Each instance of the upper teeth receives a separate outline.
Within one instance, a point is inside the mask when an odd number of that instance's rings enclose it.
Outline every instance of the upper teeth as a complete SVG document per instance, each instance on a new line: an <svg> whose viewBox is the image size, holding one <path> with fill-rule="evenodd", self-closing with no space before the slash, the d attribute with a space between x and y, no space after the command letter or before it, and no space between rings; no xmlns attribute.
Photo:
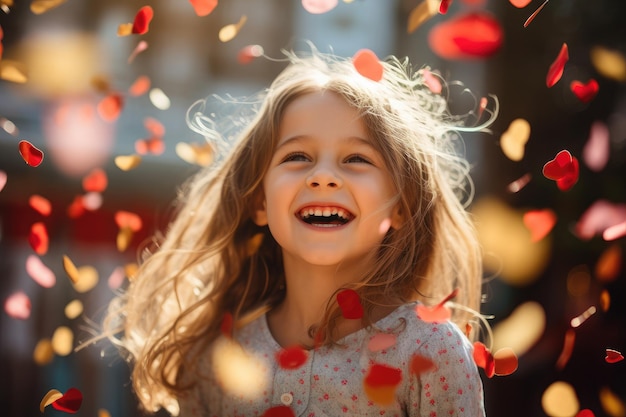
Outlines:
<svg viewBox="0 0 626 417"><path fill-rule="evenodd" d="M311 207L301 210L300 214L302 218L307 218L310 216L325 217L329 217L333 215L336 215L347 220L350 216L348 212L342 208L332 207Z"/></svg>

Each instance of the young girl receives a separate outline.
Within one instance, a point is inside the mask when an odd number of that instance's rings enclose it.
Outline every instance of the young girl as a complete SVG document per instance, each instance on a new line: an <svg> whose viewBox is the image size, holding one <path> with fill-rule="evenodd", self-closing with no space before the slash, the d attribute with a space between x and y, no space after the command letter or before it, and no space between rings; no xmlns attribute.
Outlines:
<svg viewBox="0 0 626 417"><path fill-rule="evenodd" d="M130 282L127 292L112 303L107 325L110 333L122 332L118 341L133 364L132 383L142 405L150 412L162 407L180 416L457 416L478 417L484 415L482 384L472 356L472 346L466 333L471 317L460 313L480 310L481 272L479 247L464 204L471 196L466 161L455 155L453 143L463 120L449 115L443 95L430 92L426 69L414 73L407 63L391 57L383 63L383 78L377 82L360 74L351 60L314 52L304 57L287 53L290 63L266 92L255 116L212 166L196 174L181 197L175 219ZM424 318L419 312L424 305L436 305L456 289L454 320ZM191 112L192 124L213 141L220 137L205 115Z"/></svg>

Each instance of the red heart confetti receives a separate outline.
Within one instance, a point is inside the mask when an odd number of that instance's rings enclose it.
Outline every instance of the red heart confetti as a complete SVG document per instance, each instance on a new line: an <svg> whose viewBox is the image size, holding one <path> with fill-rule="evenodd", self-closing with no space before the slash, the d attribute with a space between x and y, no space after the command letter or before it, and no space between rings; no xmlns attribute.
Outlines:
<svg viewBox="0 0 626 417"><path fill-rule="evenodd" d="M445 322L451 318L451 310L445 304L453 298L458 294L458 288L454 290L439 303L434 306L427 306L422 304L418 304L416 308L416 313L419 318L424 321L433 323L440 322Z"/></svg>
<svg viewBox="0 0 626 417"><path fill-rule="evenodd" d="M398 386L402 380L402 371L384 364L374 363L369 369L363 381L365 393L371 401L380 404L391 404L395 399L395 393Z"/></svg>
<svg viewBox="0 0 626 417"><path fill-rule="evenodd" d="M494 374L498 376L505 376L509 375L513 373L517 370L518 366L518 358L514 351L509 347L506 347L499 349L493 354L494 362Z"/></svg>
<svg viewBox="0 0 626 417"><path fill-rule="evenodd" d="M44 216L49 216L52 210L52 206L49 200L42 196L35 194L29 197L29 206L39 213Z"/></svg>
<svg viewBox="0 0 626 417"><path fill-rule="evenodd" d="M32 223L28 240L31 247L37 254L42 255L46 254L48 250L49 242L48 234L47 229L44 223L40 222L37 222L33 224Z"/></svg>
<svg viewBox="0 0 626 417"><path fill-rule="evenodd" d="M351 289L344 289L338 293L336 297L337 301L342 313L343 317L347 319L359 319L363 317L363 308L360 301L360 298L357 292Z"/></svg>
<svg viewBox="0 0 626 417"><path fill-rule="evenodd" d="M128 92L131 96L136 97L140 96L147 93L150 89L151 85L151 81L148 76L142 75L137 78L130 87Z"/></svg>
<svg viewBox="0 0 626 417"><path fill-rule="evenodd" d="M582 409L584 410L580 410L575 416L576 417L595 417L595 415L591 410L587 409Z"/></svg>
<svg viewBox="0 0 626 417"><path fill-rule="evenodd" d="M548 88L554 86L561 78L563 74L565 65L569 58L568 51L568 46L564 42L557 57L553 62L549 68L546 79L546 84Z"/></svg>
<svg viewBox="0 0 626 417"><path fill-rule="evenodd" d="M28 256L26 261L25 268L27 273L34 281L40 285L45 288L52 288L56 283L56 277L53 271L44 264L38 256L34 255Z"/></svg>
<svg viewBox="0 0 626 417"><path fill-rule="evenodd" d="M588 103L593 100L597 94L599 90L599 86L598 82L594 79L590 79L587 83L582 83L581 81L575 80L570 83L570 88L573 93L580 101L584 103Z"/></svg>
<svg viewBox="0 0 626 417"><path fill-rule="evenodd" d="M82 403L83 398L82 394L78 389L74 388L69 388L63 396L52 403L52 406L57 410L69 413L75 413L79 410Z"/></svg>
<svg viewBox="0 0 626 417"><path fill-rule="evenodd" d="M116 223L120 229L127 228L134 232L139 231L142 227L142 221L140 217L136 214L131 212L121 210L116 212L114 217Z"/></svg>
<svg viewBox="0 0 626 417"><path fill-rule="evenodd" d="M558 188L562 191L566 191L572 188L574 184L578 181L579 171L579 167L578 160L570 154L568 150L563 150L558 153L554 159L545 164L542 171L544 176L549 179L556 181Z"/></svg>
<svg viewBox="0 0 626 417"><path fill-rule="evenodd" d="M611 364L619 362L625 359L624 358L624 357L619 351L607 348L606 351L605 361Z"/></svg>
<svg viewBox="0 0 626 417"><path fill-rule="evenodd" d="M485 370L485 374L488 378L492 378L495 374L495 363L494 358L489 349L480 341L476 341L473 345L474 345L473 356L475 363L479 367Z"/></svg>
<svg viewBox="0 0 626 417"><path fill-rule="evenodd" d="M232 314L228 312L226 312L222 318L222 321L220 327L221 334L229 338L232 338L234 327L234 318Z"/></svg>
<svg viewBox="0 0 626 417"><path fill-rule="evenodd" d="M122 110L124 103L123 98L120 94L112 93L103 98L97 105L97 109L98 113L102 119L108 122L112 122L116 120L119 116Z"/></svg>
<svg viewBox="0 0 626 417"><path fill-rule="evenodd" d="M208 15L216 8L218 4L218 0L189 0L197 16L203 17Z"/></svg>
<svg viewBox="0 0 626 417"><path fill-rule="evenodd" d="M284 405L272 407L266 410L260 417L294 417L296 416L294 412L290 407Z"/></svg>
<svg viewBox="0 0 626 417"><path fill-rule="evenodd" d="M440 23L432 28L427 39L432 51L442 58L452 60L464 59L485 58L493 55L499 50L503 42L503 30L497 19L487 12L471 12Z"/></svg>
<svg viewBox="0 0 626 417"><path fill-rule="evenodd" d="M293 346L281 349L276 353L276 359L280 367L284 369L291 370L297 369L306 363L308 357L308 353L300 346Z"/></svg>
<svg viewBox="0 0 626 417"><path fill-rule="evenodd" d="M84 177L82 181L82 185L83 189L87 192L94 192L98 193L102 192L107 188L108 184L108 179L106 173L103 169L99 168L95 168L88 174Z"/></svg>
<svg viewBox="0 0 626 417"><path fill-rule="evenodd" d="M67 209L67 213L68 217L73 219L77 218L81 216L85 213L86 209L82 196L76 196L69 205Z"/></svg>
<svg viewBox="0 0 626 417"><path fill-rule="evenodd" d="M442 14L446 14L452 2L452 0L441 0L439 8L439 13Z"/></svg>
<svg viewBox="0 0 626 417"><path fill-rule="evenodd" d="M4 307L5 312L11 317L15 319L25 320L29 318L31 311L31 307L32 307L30 299L24 292L20 291L11 295L5 300Z"/></svg>
<svg viewBox="0 0 626 417"><path fill-rule="evenodd" d="M248 64L257 58L264 54L264 50L262 46L258 45L248 45L239 50L237 57L238 62L241 64Z"/></svg>
<svg viewBox="0 0 626 417"><path fill-rule="evenodd" d="M523 223L531 232L531 242L537 242L547 236L556 223L557 219L555 212L550 209L543 209L541 210L531 210L523 214Z"/></svg>
<svg viewBox="0 0 626 417"><path fill-rule="evenodd" d="M44 156L43 152L39 149L26 140L21 140L18 145L19 152L23 159L29 166L36 167L42 163Z"/></svg>
<svg viewBox="0 0 626 417"><path fill-rule="evenodd" d="M141 35L148 32L150 23L153 17L154 12L151 6L143 6L137 13L134 19L132 27L132 33Z"/></svg>
<svg viewBox="0 0 626 417"><path fill-rule="evenodd" d="M336 7L338 3L338 0L302 0L302 5L304 9L308 12L312 14L322 14L328 12Z"/></svg>
<svg viewBox="0 0 626 417"><path fill-rule="evenodd" d="M353 64L358 73L365 77L377 82L382 79L384 71L382 64L374 52L368 49L361 49L355 53L352 59Z"/></svg>
<svg viewBox="0 0 626 417"><path fill-rule="evenodd" d="M430 359L424 356L418 354L414 354L411 358L410 365L410 369L409 367L411 373L417 376L426 372L432 371L432 370L436 369L435 363Z"/></svg>

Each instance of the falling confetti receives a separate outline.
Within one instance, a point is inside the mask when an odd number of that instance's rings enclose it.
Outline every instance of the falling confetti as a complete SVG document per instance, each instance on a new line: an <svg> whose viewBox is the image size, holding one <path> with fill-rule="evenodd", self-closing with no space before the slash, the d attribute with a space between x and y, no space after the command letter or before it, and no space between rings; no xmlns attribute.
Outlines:
<svg viewBox="0 0 626 417"><path fill-rule="evenodd" d="M396 390L402 379L402 371L384 364L374 363L369 368L363 382L364 390L369 399L376 403L384 405L394 403L396 396Z"/></svg>
<svg viewBox="0 0 626 417"><path fill-rule="evenodd" d="M597 312L595 311L597 311L595 306L591 306L586 310L578 316L572 319L571 319L570 323L571 327L576 328L583 324L586 321L592 316Z"/></svg>
<svg viewBox="0 0 626 417"><path fill-rule="evenodd" d="M0 79L20 84L25 84L28 80L27 71L25 66L23 63L12 60L3 59L0 62Z"/></svg>
<svg viewBox="0 0 626 417"><path fill-rule="evenodd" d="M292 347L283 348L279 350L276 354L276 359L279 365L283 369L292 370L300 368L301 366L305 364L308 358L308 353L300 346L290 346Z"/></svg>
<svg viewBox="0 0 626 417"><path fill-rule="evenodd" d="M626 59L620 51L611 49L601 46L594 46L590 52L590 58L592 63L595 68L602 76L620 82L626 81Z"/></svg>
<svg viewBox="0 0 626 417"><path fill-rule="evenodd" d="M72 352L73 348L74 335L72 331L69 327L65 326L58 326L55 330L51 339L53 349L55 353L60 356L68 356Z"/></svg>
<svg viewBox="0 0 626 417"><path fill-rule="evenodd" d="M369 351L374 352L382 351L387 349L395 345L397 339L396 335L389 333L378 333L373 336L370 339L367 346Z"/></svg>
<svg viewBox="0 0 626 417"><path fill-rule="evenodd" d="M34 167L38 167L42 162L44 158L43 152L39 149L26 140L21 140L18 145L19 152L25 162L30 166Z"/></svg>
<svg viewBox="0 0 626 417"><path fill-rule="evenodd" d="M63 256L63 265L64 269L70 280L73 284L77 283L80 279L79 272L77 268L68 256L64 255Z"/></svg>
<svg viewBox="0 0 626 417"><path fill-rule="evenodd" d="M622 259L622 250L620 245L616 244L612 244L605 249L600 256L596 264L594 271L596 278L601 282L611 282L618 278L621 271Z"/></svg>
<svg viewBox="0 0 626 417"><path fill-rule="evenodd" d="M308 12L312 14L321 14L326 13L330 11L335 8L338 4L338 0L302 0L302 5L304 9Z"/></svg>
<svg viewBox="0 0 626 417"><path fill-rule="evenodd" d="M81 391L75 388L70 388L59 398L52 402L52 407L57 410L62 411L68 413L76 413L80 408L82 403L83 397Z"/></svg>
<svg viewBox="0 0 626 417"><path fill-rule="evenodd" d="M556 368L561 371L566 365L569 361L573 352L576 336L575 331L569 328L565 333L563 346L560 354L556 362Z"/></svg>
<svg viewBox="0 0 626 417"><path fill-rule="evenodd" d="M56 283L56 277L54 273L50 268L46 266L38 256L34 255L29 255L26 260L25 267L27 273L36 283L45 288L52 288Z"/></svg>
<svg viewBox="0 0 626 417"><path fill-rule="evenodd" d="M424 69L422 72L423 79L425 84L433 94L439 94L442 92L443 88L440 78L432 73L429 69Z"/></svg>
<svg viewBox="0 0 626 417"><path fill-rule="evenodd" d="M531 232L531 241L538 242L548 235L556 223L557 219L556 214L552 209L543 209L541 210L531 210L524 213L523 220L524 224Z"/></svg>
<svg viewBox="0 0 626 417"><path fill-rule="evenodd" d="M8 180L8 176L6 172L2 170L0 170L0 191L2 191L6 185L6 184Z"/></svg>
<svg viewBox="0 0 626 417"><path fill-rule="evenodd" d="M151 84L150 77L143 75L137 78L130 87L128 92L131 96L136 97L140 96L147 93L149 91Z"/></svg>
<svg viewBox="0 0 626 417"><path fill-rule="evenodd" d="M525 151L525 146L530 137L531 131L530 123L527 120L519 118L512 121L508 128L501 136L500 141L500 145L503 152L511 161L519 161L523 159Z"/></svg>
<svg viewBox="0 0 626 417"><path fill-rule="evenodd" d="M64 313L67 318L71 320L76 318L80 316L82 314L83 310L83 305L81 301L79 300L73 300L67 304L64 309Z"/></svg>
<svg viewBox="0 0 626 417"><path fill-rule="evenodd" d="M374 52L368 49L361 49L355 53L352 59L353 65L359 74L374 81L380 81L383 76L383 66Z"/></svg>
<svg viewBox="0 0 626 417"><path fill-rule="evenodd" d="M47 392L42 399L40 403L40 409L41 413L43 413L46 407L53 403L55 401L63 396L63 394L59 391L55 389L52 389Z"/></svg>
<svg viewBox="0 0 626 417"><path fill-rule="evenodd" d="M437 14L439 6L438 5L438 0L424 0L412 9L409 15L407 25L407 33L411 34L420 26L425 22Z"/></svg>
<svg viewBox="0 0 626 417"><path fill-rule="evenodd" d="M106 96L98 103L97 108L98 113L102 119L108 122L112 122L116 120L120 115L124 105L124 100L121 94L113 93Z"/></svg>
<svg viewBox="0 0 626 417"><path fill-rule="evenodd" d="M518 367L518 358L512 348L508 347L505 347L498 350L493 354L494 366L494 372L496 376L505 376L510 375L516 371Z"/></svg>
<svg viewBox="0 0 626 417"><path fill-rule="evenodd" d="M440 1L439 12L441 14L446 14L452 2L452 0L442 0Z"/></svg>
<svg viewBox="0 0 626 417"><path fill-rule="evenodd" d="M57 7L65 3L68 0L35 0L31 2L30 7L31 12L38 15L48 12L48 11Z"/></svg>
<svg viewBox="0 0 626 417"><path fill-rule="evenodd" d="M528 27L530 24L541 11L546 5L549 1L550 0L545 0L543 4L534 12L530 15L524 23L524 28Z"/></svg>
<svg viewBox="0 0 626 417"><path fill-rule="evenodd" d="M358 319L362 318L363 314L363 308L360 301L360 298L357 292L351 289L345 289L336 294L337 302L341 310L343 317L347 319Z"/></svg>
<svg viewBox="0 0 626 417"><path fill-rule="evenodd" d="M41 195L34 194L29 197L29 206L42 215L47 217L51 214L52 210L52 206L49 200Z"/></svg>
<svg viewBox="0 0 626 417"><path fill-rule="evenodd" d="M431 29L428 39L431 50L441 58L452 60L487 58L498 52L503 42L503 30L498 20L488 12L472 12L461 15L440 23Z"/></svg>
<svg viewBox="0 0 626 417"><path fill-rule="evenodd" d="M588 168L594 172L598 172L604 169L609 160L610 148L610 133L606 124L599 121L594 121L591 126L589 137L583 148L582 155L583 160Z"/></svg>
<svg viewBox="0 0 626 417"><path fill-rule="evenodd" d="M280 406L275 406L268 409L260 416L262 417L294 417L296 416L295 412L288 406L282 405Z"/></svg>
<svg viewBox="0 0 626 417"><path fill-rule="evenodd" d="M607 227L602 234L603 239L606 241L612 241L620 238L626 236L626 221L621 223Z"/></svg>
<svg viewBox="0 0 626 417"><path fill-rule="evenodd" d="M99 281L99 275L97 271L94 267L89 265L85 265L77 268L77 280L72 282L74 289L79 293L84 293L89 291L95 287Z"/></svg>
<svg viewBox="0 0 626 417"><path fill-rule="evenodd" d="M595 79L591 79L586 83L576 80L575 80L570 83L570 89L575 96L583 103L588 103L594 99L597 94L599 90L599 84Z"/></svg>
<svg viewBox="0 0 626 417"><path fill-rule="evenodd" d="M605 361L608 363L613 364L621 361L624 360L624 357L619 351L612 349L607 348L606 351Z"/></svg>
<svg viewBox="0 0 626 417"><path fill-rule="evenodd" d="M523 8L530 4L532 0L509 0L512 5L518 8Z"/></svg>
<svg viewBox="0 0 626 417"><path fill-rule="evenodd" d="M137 45L130 55L129 56L127 60L127 63L132 63L137 56L148 48L148 43L144 40L140 40Z"/></svg>
<svg viewBox="0 0 626 417"><path fill-rule="evenodd" d="M25 320L30 317L32 307L30 298L22 291L17 292L12 294L5 300L4 307L5 312L11 317L15 319Z"/></svg>
<svg viewBox="0 0 626 417"><path fill-rule="evenodd" d="M623 402L620 397L613 392L610 388L606 387L602 387L599 393L600 401L604 410L606 414L612 417L621 417L626 416L626 408Z"/></svg>
<svg viewBox="0 0 626 417"><path fill-rule="evenodd" d="M410 372L414 375L418 376L424 373L429 372L436 369L436 365L431 359L424 356L418 354L414 354L411 358L410 365Z"/></svg>
<svg viewBox="0 0 626 417"><path fill-rule="evenodd" d="M43 222L37 222L32 224L28 240L31 247L38 255L44 255L47 253L49 245L49 239L47 229Z"/></svg>
<svg viewBox="0 0 626 417"><path fill-rule="evenodd" d="M53 351L51 340L47 338L42 338L44 339L39 340L35 346L33 353L33 360L37 365L42 366L46 365L51 362L54 358L54 349Z"/></svg>
<svg viewBox="0 0 626 417"><path fill-rule="evenodd" d="M573 157L568 150L563 150L558 153L554 159L545 164L542 171L544 176L549 179L556 181L557 187L562 191L567 191L573 187L578 180L579 172L579 166L577 158Z"/></svg>
<svg viewBox="0 0 626 417"><path fill-rule="evenodd" d="M228 42L235 38L238 34L247 21L247 16L243 15L237 23L233 24L229 24L221 28L218 34L219 40L224 43Z"/></svg>
<svg viewBox="0 0 626 417"><path fill-rule="evenodd" d="M159 88L152 88L149 93L149 98L154 107L160 110L166 110L170 108L171 102L168 96Z"/></svg>
<svg viewBox="0 0 626 417"><path fill-rule="evenodd" d="M140 156L136 155L121 155L114 158L114 162L117 167L123 171L129 171L139 166L142 160Z"/></svg>
<svg viewBox="0 0 626 417"><path fill-rule="evenodd" d="M138 34L141 35L147 33L149 30L149 26L153 17L154 12L151 6L143 6L137 13L134 19L131 32L134 34Z"/></svg>
<svg viewBox="0 0 626 417"><path fill-rule="evenodd" d="M258 45L248 45L239 50L237 57L238 62L241 64L248 64L257 58L263 56L264 50L262 46Z"/></svg>
<svg viewBox="0 0 626 417"><path fill-rule="evenodd" d="M489 348L479 341L474 342L473 358L477 366L485 371L485 375L489 378L492 378L495 374L495 363L494 358Z"/></svg>
<svg viewBox="0 0 626 417"><path fill-rule="evenodd" d="M417 305L416 309L416 313L418 317L422 320L426 322L443 322L449 320L451 317L451 309L445 304L457 296L459 290L455 289L439 303L434 306L427 306L421 303Z"/></svg>
<svg viewBox="0 0 626 417"><path fill-rule="evenodd" d="M135 143L135 150L137 154L142 155L150 154L157 155L161 155L165 150L165 144L163 140L159 137L152 137L145 139L138 139Z"/></svg>
<svg viewBox="0 0 626 417"><path fill-rule="evenodd" d="M574 416L579 410L579 403L578 398L574 389L569 383L562 381L556 381L549 386L544 392L542 396L541 402L543 409L548 416Z"/></svg>
<svg viewBox="0 0 626 417"><path fill-rule="evenodd" d="M550 66L547 73L546 80L546 84L549 89L556 84L561 78L563 74L565 65L569 58L568 47L564 42L557 57Z"/></svg>
<svg viewBox="0 0 626 417"><path fill-rule="evenodd" d="M610 227L618 225L626 221L626 204L618 204L602 199L596 201L584 211L575 226L574 232L578 238L585 240L591 239L597 234L601 234Z"/></svg>
<svg viewBox="0 0 626 417"><path fill-rule="evenodd" d="M516 193L523 189L529 183L532 178L532 176L530 173L526 173L521 177L510 183L507 187L507 191L511 193Z"/></svg>
<svg viewBox="0 0 626 417"><path fill-rule="evenodd" d="M106 173L103 169L99 168L95 168L86 175L82 180L82 186L84 191L89 192L93 192L100 193L107 189L108 183L108 179Z"/></svg>
<svg viewBox="0 0 626 417"><path fill-rule="evenodd" d="M197 16L203 17L208 15L216 8L218 4L218 0L189 0Z"/></svg>

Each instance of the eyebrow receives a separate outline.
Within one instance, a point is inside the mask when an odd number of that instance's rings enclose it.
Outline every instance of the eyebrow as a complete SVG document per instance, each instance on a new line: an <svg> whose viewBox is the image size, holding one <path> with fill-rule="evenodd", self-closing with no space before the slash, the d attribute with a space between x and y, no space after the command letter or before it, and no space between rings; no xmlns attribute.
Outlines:
<svg viewBox="0 0 626 417"><path fill-rule="evenodd" d="M313 139L313 137L308 135L296 135L282 141L278 144L276 148L277 150L283 147L293 143L304 142L309 141ZM368 139L357 136L349 136L351 137L342 138L338 139L347 143L347 144L354 143L358 143L375 149L374 144Z"/></svg>

